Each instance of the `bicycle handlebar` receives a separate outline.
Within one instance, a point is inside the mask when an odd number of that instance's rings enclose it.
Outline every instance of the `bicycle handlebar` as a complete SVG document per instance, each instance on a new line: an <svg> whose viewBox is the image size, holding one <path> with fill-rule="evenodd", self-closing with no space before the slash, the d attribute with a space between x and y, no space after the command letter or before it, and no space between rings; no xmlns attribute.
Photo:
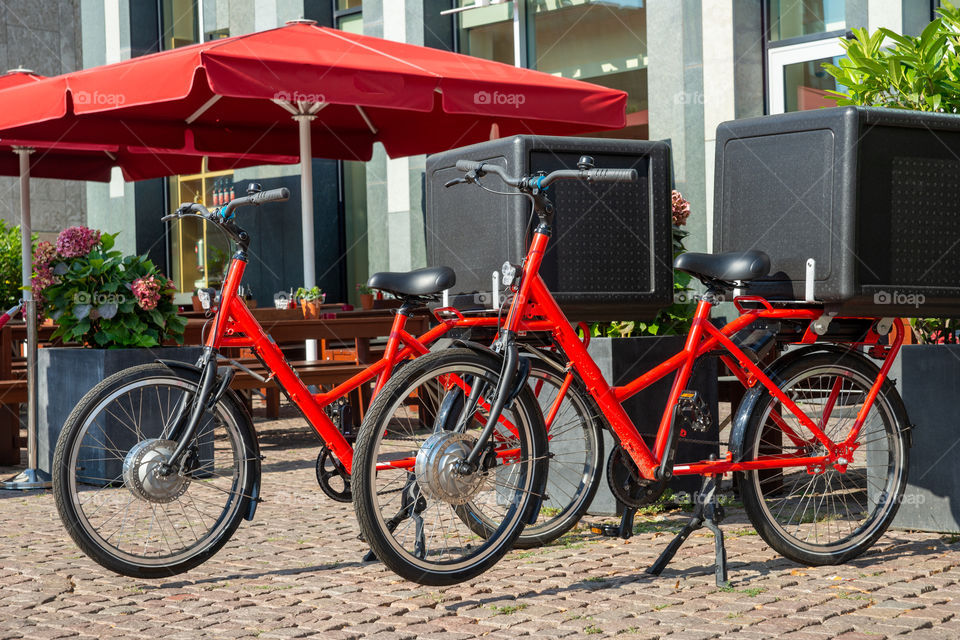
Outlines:
<svg viewBox="0 0 960 640"><path fill-rule="evenodd" d="M242 206L263 204L268 202L285 201L289 198L289 188L281 188L255 193L251 195L235 199L231 201L221 209L220 214L225 218L229 218L233 211Z"/></svg>
<svg viewBox="0 0 960 640"><path fill-rule="evenodd" d="M495 164L465 160L459 160L455 163L457 169L464 172L474 172L479 177L487 173L495 174L502 179L505 184L523 189L530 188L544 189L557 180L585 180L589 182L633 182L637 180L638 176L636 169L611 169L599 168L568 170L558 170L542 176L516 177L508 175L503 167ZM452 186L453 181L447 185Z"/></svg>

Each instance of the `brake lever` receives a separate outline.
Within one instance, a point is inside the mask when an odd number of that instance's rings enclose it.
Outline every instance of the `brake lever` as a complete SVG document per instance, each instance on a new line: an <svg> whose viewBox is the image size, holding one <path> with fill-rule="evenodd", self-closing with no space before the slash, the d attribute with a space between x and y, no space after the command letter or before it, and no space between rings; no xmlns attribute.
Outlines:
<svg viewBox="0 0 960 640"><path fill-rule="evenodd" d="M176 219L180 218L180 215L177 213L173 213L175 214L170 214L165 216L161 218L161 222L165 222Z"/></svg>
<svg viewBox="0 0 960 640"><path fill-rule="evenodd" d="M445 188L448 188L458 184L469 182L465 178L461 177L462 178L457 178L447 181L444 185Z"/></svg>

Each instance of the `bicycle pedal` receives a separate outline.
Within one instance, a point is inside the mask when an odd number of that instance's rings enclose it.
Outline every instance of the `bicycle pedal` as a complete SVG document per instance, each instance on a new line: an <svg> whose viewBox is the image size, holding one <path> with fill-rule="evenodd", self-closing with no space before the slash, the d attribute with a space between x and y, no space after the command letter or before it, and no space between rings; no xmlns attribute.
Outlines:
<svg viewBox="0 0 960 640"><path fill-rule="evenodd" d="M620 525L604 524L595 524L590 526L590 531L594 534L609 537L620 537Z"/></svg>

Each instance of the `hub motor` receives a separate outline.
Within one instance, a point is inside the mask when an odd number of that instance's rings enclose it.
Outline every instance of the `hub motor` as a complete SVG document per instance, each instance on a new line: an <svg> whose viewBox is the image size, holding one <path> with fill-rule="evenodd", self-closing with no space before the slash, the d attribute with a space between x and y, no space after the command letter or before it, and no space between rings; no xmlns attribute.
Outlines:
<svg viewBox="0 0 960 640"><path fill-rule="evenodd" d="M465 434L448 431L439 431L430 436L423 444L416 456L415 473L418 485L425 496L456 505L462 505L470 500L478 492L487 474L482 470L467 474L460 474L457 469L460 462L467 457L475 443L474 439Z"/></svg>
<svg viewBox="0 0 960 640"><path fill-rule="evenodd" d="M171 440L147 439L133 446L124 458L122 474L127 487L136 498L158 504L168 503L183 495L190 483L190 478L174 472L163 475L159 470L174 452L177 443Z"/></svg>

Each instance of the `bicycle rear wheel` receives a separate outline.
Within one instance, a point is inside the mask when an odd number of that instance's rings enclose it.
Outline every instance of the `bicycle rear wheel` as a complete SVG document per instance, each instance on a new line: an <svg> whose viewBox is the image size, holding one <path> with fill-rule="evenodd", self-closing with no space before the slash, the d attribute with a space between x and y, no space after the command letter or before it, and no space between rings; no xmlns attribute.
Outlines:
<svg viewBox="0 0 960 640"><path fill-rule="evenodd" d="M195 436L189 445L186 467L165 476L159 474L159 465L172 453L177 443L169 439L172 418L181 400L196 394L200 372L172 369L160 364L150 364L124 370L105 379L85 396L69 416L59 437L53 463L53 489L57 510L71 537L88 556L108 569L124 575L141 578L165 577L186 571L208 559L225 544L249 510L250 501L259 475L258 449L246 411L229 392L201 416Z"/></svg>
<svg viewBox="0 0 960 640"><path fill-rule="evenodd" d="M795 467L741 473L740 485L745 508L758 533L772 548L796 562L812 565L840 564L863 553L883 534L896 514L905 487L908 465L908 447L905 434L908 421L903 403L892 384L885 380L865 420L848 464L821 468ZM829 352L803 356L779 372L780 388L834 442L844 441L879 371L861 355ZM744 461L795 453L812 456L824 455L825 449L807 428L770 393L763 391L750 417L744 436ZM796 443L773 420L778 415L795 434Z"/></svg>
<svg viewBox="0 0 960 640"><path fill-rule="evenodd" d="M476 471L462 474L457 464L467 455L487 425L487 411L497 388L502 366L500 358L463 348L450 348L415 359L388 382L371 405L358 434L353 463L352 486L355 507L362 534L378 558L402 577L425 585L447 585L465 581L487 570L509 550L539 505L546 480L546 446L541 414L530 389L524 386L494 428ZM480 535L464 522L464 514L475 514L491 525L488 536Z"/></svg>
<svg viewBox="0 0 960 640"><path fill-rule="evenodd" d="M553 366L546 359L551 357L548 352L536 357L530 357L531 366L528 383L545 418L553 417L547 429L547 443L549 454L546 491L536 522L526 526L514 544L514 548L531 548L548 544L563 535L579 522L595 495L602 477L603 461L603 442L601 429L596 419L592 403L577 379L572 380L556 404L565 380L566 372ZM488 536L491 523L485 523L478 514L470 514L465 520L478 534Z"/></svg>

